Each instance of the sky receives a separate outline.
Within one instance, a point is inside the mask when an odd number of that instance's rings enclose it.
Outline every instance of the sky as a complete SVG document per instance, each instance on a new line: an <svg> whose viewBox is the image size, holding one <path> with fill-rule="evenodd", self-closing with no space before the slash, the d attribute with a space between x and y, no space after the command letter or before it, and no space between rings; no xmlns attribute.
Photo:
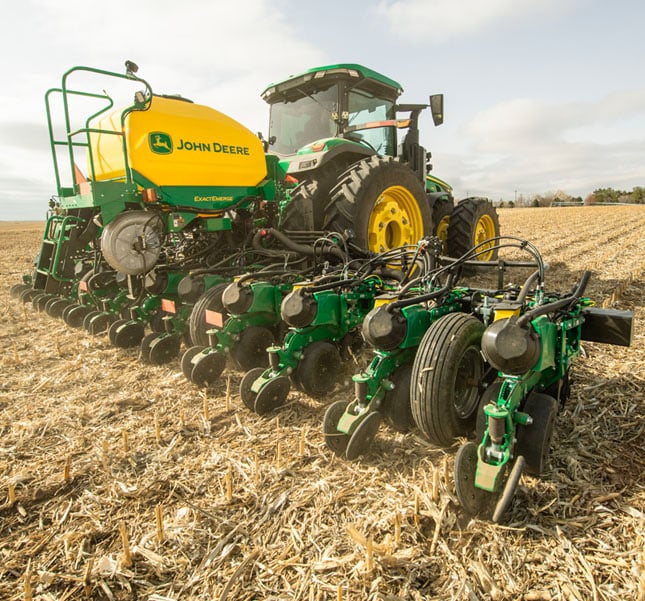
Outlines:
<svg viewBox="0 0 645 601"><path fill-rule="evenodd" d="M645 185L645 43L642 32L645 4L640 0L327 0L315 3L304 0L113 0L103 3L87 0L21 0L4 12L0 27L0 61L4 80L0 90L0 220L39 220L45 217L48 200L57 193L43 97L47 89L60 86L62 73L79 64L122 73L126 58L139 64L139 74L159 93L177 93L228 114L254 131L268 132L268 108L259 95L268 84L315 66L345 62L363 64L399 82L404 89L401 103L426 103L431 93L445 94L445 123L434 127L428 110L421 115L421 143L432 152L433 173L452 184L456 198L483 195L497 201L561 191L582 198L600 186L626 190ZM100 93L107 84L91 82Z"/></svg>

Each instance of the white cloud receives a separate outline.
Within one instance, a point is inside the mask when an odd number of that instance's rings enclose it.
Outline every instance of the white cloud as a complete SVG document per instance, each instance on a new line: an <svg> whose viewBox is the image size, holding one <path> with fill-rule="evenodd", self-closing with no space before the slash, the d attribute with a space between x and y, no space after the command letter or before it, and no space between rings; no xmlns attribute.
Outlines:
<svg viewBox="0 0 645 601"><path fill-rule="evenodd" d="M576 4L576 0L533 0L529 2L514 0L382 0L375 8L376 14L384 18L398 35L407 38L411 37L430 44L437 44L453 38L486 30L490 25L505 21L513 21L531 18L535 15L561 11L569 5Z"/></svg>

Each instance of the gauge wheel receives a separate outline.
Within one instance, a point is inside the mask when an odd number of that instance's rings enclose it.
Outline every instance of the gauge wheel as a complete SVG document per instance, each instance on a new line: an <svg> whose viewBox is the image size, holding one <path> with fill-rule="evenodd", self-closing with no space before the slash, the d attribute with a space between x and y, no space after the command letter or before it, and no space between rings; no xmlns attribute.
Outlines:
<svg viewBox="0 0 645 601"><path fill-rule="evenodd" d="M305 393L314 397L320 397L330 392L335 386L341 365L340 355L336 345L328 341L316 341L306 347L303 351L303 356L300 360L295 370L295 379Z"/></svg>
<svg viewBox="0 0 645 601"><path fill-rule="evenodd" d="M348 402L341 400L335 402L330 405L325 412L323 423L323 433L327 447L337 456L344 457L347 446L350 438L348 434L338 431L337 427L340 419L343 415L349 404Z"/></svg>
<svg viewBox="0 0 645 601"><path fill-rule="evenodd" d="M275 338L273 333L269 328L258 326L250 326L242 331L240 338L232 348L230 352L230 356L237 369L245 372L256 367L267 367L269 363L266 348L274 344Z"/></svg>

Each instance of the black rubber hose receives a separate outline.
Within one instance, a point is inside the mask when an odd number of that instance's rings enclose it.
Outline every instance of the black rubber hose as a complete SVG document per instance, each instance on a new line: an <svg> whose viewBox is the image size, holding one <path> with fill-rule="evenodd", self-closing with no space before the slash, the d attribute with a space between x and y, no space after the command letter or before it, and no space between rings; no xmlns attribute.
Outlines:
<svg viewBox="0 0 645 601"><path fill-rule="evenodd" d="M286 248L303 255L313 256L317 254L315 248L310 246L299 244L289 238L283 233L273 228L267 228L256 233L253 239L253 244L255 248L257 244L264 252L268 249L263 249L259 243L260 238L264 234L268 233L281 242ZM339 248L334 247L320 249L320 253L340 260L345 261L347 257Z"/></svg>
<svg viewBox="0 0 645 601"><path fill-rule="evenodd" d="M572 295L556 301L535 307L521 316L517 321L518 326L523 327L539 316L554 312L569 306L581 297L585 290L591 275L591 271L585 271L576 289Z"/></svg>
<svg viewBox="0 0 645 601"><path fill-rule="evenodd" d="M517 302L523 304L530 289L535 280L539 279L539 270L534 271L527 279L523 285L519 294L518 293Z"/></svg>

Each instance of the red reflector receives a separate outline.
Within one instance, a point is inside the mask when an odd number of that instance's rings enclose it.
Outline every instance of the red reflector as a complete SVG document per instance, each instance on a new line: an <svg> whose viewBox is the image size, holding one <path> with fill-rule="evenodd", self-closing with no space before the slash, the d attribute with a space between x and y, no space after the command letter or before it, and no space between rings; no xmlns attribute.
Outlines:
<svg viewBox="0 0 645 601"><path fill-rule="evenodd" d="M176 306L174 301L167 299L162 299L161 304L161 309L166 312L171 313L176 313Z"/></svg>
<svg viewBox="0 0 645 601"><path fill-rule="evenodd" d="M210 310L205 310L205 320L207 324L220 328L222 328L224 324L224 317L222 313Z"/></svg>
<svg viewBox="0 0 645 601"><path fill-rule="evenodd" d="M290 175L286 175L285 180L286 183L295 184L299 183L298 182L298 181L294 176Z"/></svg>
<svg viewBox="0 0 645 601"><path fill-rule="evenodd" d="M88 288L87 282L83 280L81 280L79 284L79 289L84 292L87 292Z"/></svg>

